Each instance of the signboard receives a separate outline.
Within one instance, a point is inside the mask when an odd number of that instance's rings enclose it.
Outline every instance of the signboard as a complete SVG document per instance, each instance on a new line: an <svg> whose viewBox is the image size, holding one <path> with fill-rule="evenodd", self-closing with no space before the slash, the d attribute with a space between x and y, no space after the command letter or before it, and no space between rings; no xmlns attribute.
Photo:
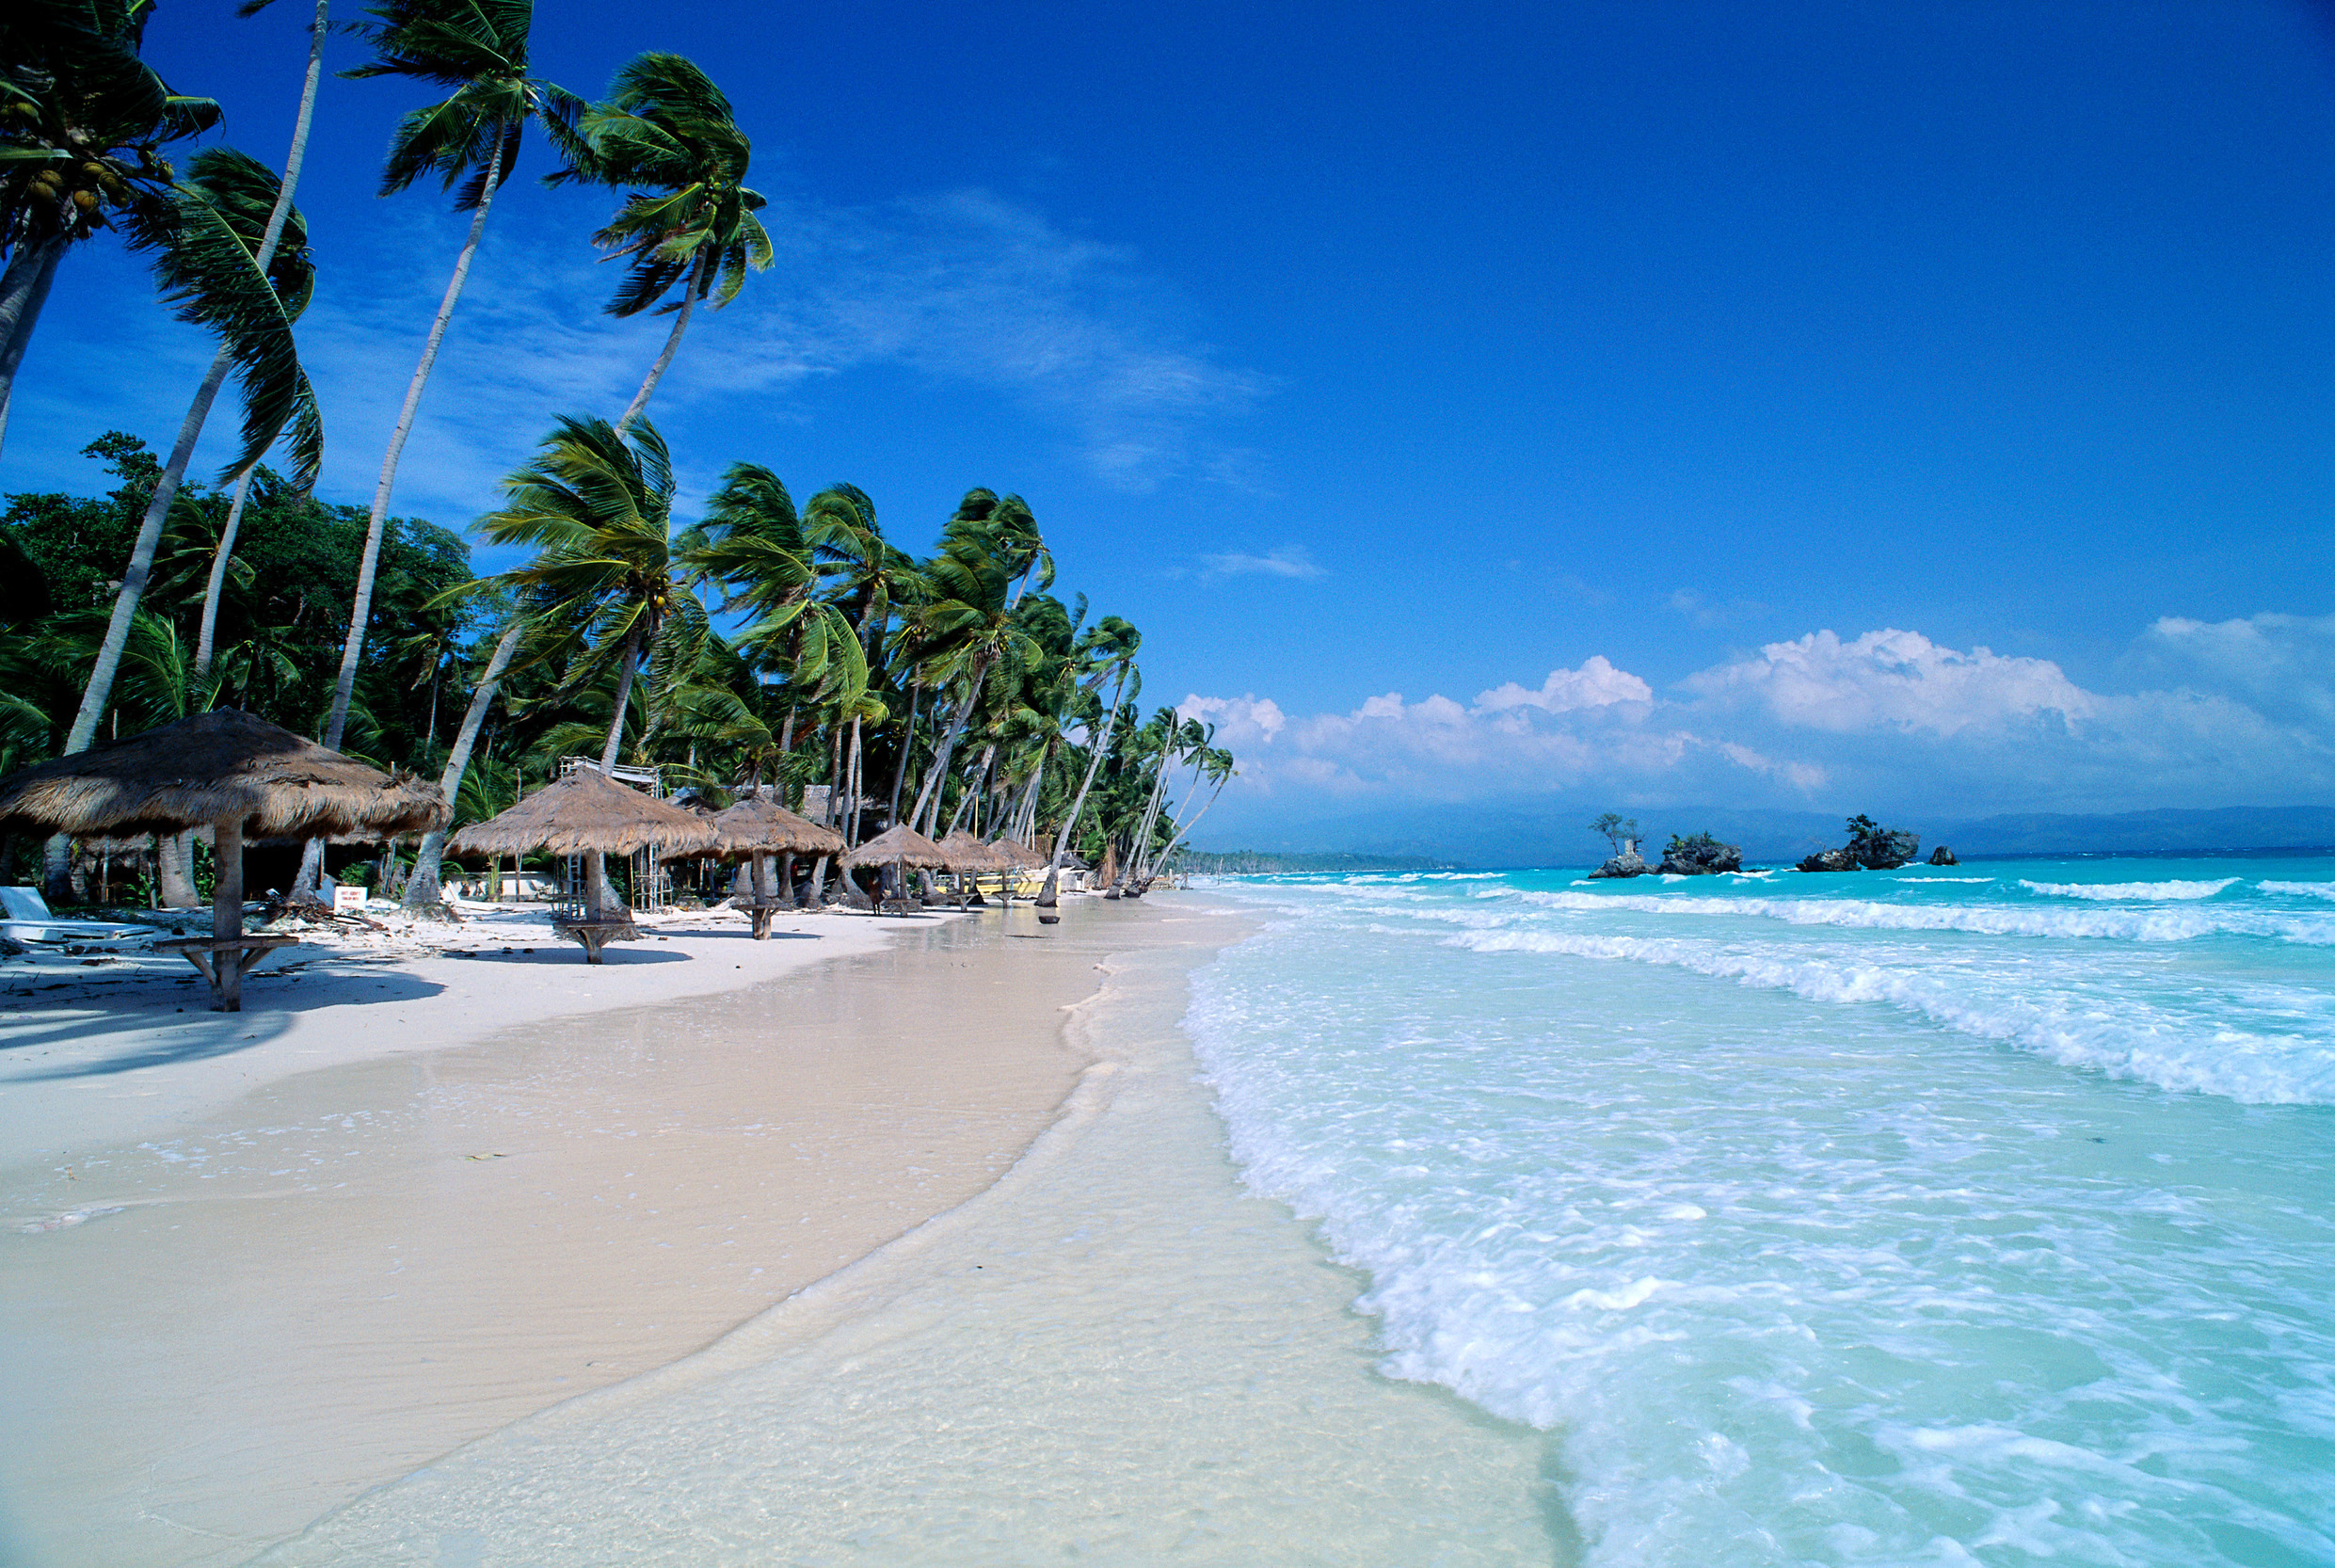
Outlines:
<svg viewBox="0 0 2335 1568"><path fill-rule="evenodd" d="M351 911L361 912L367 901L367 890L361 886L336 884L333 888L332 906L335 912Z"/></svg>

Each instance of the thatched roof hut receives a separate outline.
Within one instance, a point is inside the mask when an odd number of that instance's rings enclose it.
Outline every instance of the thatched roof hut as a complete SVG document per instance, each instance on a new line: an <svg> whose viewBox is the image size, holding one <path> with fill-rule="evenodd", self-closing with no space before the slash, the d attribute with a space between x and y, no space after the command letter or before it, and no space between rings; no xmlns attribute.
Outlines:
<svg viewBox="0 0 2335 1568"><path fill-rule="evenodd" d="M630 854L649 845L682 853L713 847L722 836L712 819L654 798L609 779L593 768L577 768L490 820L467 826L448 840L449 852L458 855L502 855L540 850L555 855L600 853Z"/></svg>
<svg viewBox="0 0 2335 1568"><path fill-rule="evenodd" d="M957 829L940 840L938 846L950 857L944 869L953 873L983 873L1009 869L1007 862L993 849L964 829Z"/></svg>
<svg viewBox="0 0 2335 1568"><path fill-rule="evenodd" d="M1038 870L1046 868L1048 863L1046 857L1028 846L1015 840L1000 839L990 842L987 847L993 854L997 855L1004 868L1016 870Z"/></svg>
<svg viewBox="0 0 2335 1568"><path fill-rule="evenodd" d="M382 838L437 827L448 815L448 804L435 785L380 771L241 711L215 709L0 778L0 822L86 838L172 833L208 824L217 852L213 936L172 940L210 983L218 1010L240 1012L242 976L268 949L293 941L291 936L247 936L243 929L243 846L248 838L300 837Z"/></svg>
<svg viewBox="0 0 2335 1568"><path fill-rule="evenodd" d="M124 838L234 821L245 838L295 837L384 838L440 825L448 806L435 786L404 775L394 776L244 712L215 709L0 778L0 816L34 828L83 838Z"/></svg>
<svg viewBox="0 0 2335 1568"><path fill-rule="evenodd" d="M792 812L769 797L757 793L739 802L712 818L721 836L714 848L725 855L773 853L836 855L845 848L842 835Z"/></svg>
<svg viewBox="0 0 2335 1568"><path fill-rule="evenodd" d="M877 838L841 856L837 864L846 870L863 866L900 864L912 868L948 870L950 856L938 845L903 824L888 830Z"/></svg>

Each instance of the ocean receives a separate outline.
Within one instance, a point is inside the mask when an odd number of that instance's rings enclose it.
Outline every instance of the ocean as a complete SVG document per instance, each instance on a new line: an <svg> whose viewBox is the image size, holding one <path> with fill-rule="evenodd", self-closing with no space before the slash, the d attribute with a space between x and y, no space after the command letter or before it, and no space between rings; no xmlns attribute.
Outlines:
<svg viewBox="0 0 2335 1568"><path fill-rule="evenodd" d="M1595 1565L2335 1563L2335 859L2088 859L1822 875L1781 872L1595 883L1573 870L1223 881L1216 889L1266 919L1264 930L1195 972L1187 1026L1248 1187L1292 1207L1359 1281L1383 1375L1448 1392L1549 1440L1565 1551Z"/></svg>

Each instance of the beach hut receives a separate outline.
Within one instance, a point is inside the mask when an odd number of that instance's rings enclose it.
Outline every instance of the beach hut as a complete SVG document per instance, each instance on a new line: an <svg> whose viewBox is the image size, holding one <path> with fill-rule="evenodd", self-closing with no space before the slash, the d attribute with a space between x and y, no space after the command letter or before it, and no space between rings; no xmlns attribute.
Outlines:
<svg viewBox="0 0 2335 1568"><path fill-rule="evenodd" d="M903 824L889 829L875 839L839 858L838 867L846 872L861 866L885 866L888 865L929 870L947 870L950 856L936 843Z"/></svg>
<svg viewBox="0 0 2335 1568"><path fill-rule="evenodd" d="M604 942L637 938L629 908L610 908L602 856L613 853L629 855L648 845L685 853L713 847L722 836L712 820L616 783L590 767L578 767L490 820L467 826L449 840L448 850L458 855L499 855L538 850L555 855L585 856L586 888L582 908L555 913L555 927L582 943L588 963L600 964Z"/></svg>
<svg viewBox="0 0 2335 1568"><path fill-rule="evenodd" d="M833 855L844 849L843 836L800 816L757 792L711 819L721 836L714 847L717 854L750 856L752 870L748 908L756 940L766 940L776 910L783 904L772 896L765 871L765 861L771 854Z"/></svg>
<svg viewBox="0 0 2335 1568"><path fill-rule="evenodd" d="M243 930L243 848L247 839L296 837L382 838L442 825L449 809L438 788L407 776L387 774L240 710L215 710L24 770L0 780L0 821L80 837L180 832L206 825L213 830L217 871L212 936L158 942L156 948L182 952L212 985L216 1010L240 1012L242 977L265 952L296 940L294 936L246 935Z"/></svg>

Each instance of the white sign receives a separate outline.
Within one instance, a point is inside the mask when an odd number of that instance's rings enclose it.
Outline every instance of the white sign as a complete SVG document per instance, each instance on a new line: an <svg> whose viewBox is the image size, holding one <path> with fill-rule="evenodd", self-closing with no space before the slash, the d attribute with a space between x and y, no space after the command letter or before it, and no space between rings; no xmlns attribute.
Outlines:
<svg viewBox="0 0 2335 1568"><path fill-rule="evenodd" d="M336 884L333 888L332 905L335 912L362 910L367 901L367 891L362 886Z"/></svg>

